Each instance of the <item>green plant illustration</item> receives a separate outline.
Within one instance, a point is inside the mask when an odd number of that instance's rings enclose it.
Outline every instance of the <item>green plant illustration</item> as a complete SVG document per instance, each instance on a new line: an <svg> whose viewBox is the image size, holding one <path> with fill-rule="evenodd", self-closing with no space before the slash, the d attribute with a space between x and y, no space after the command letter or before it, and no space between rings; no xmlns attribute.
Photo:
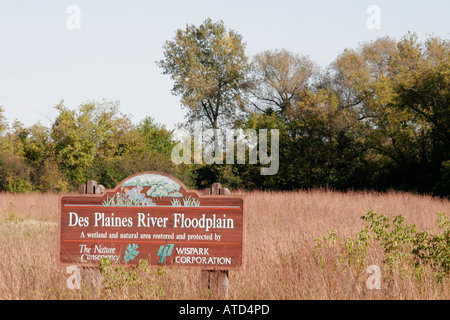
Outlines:
<svg viewBox="0 0 450 320"><path fill-rule="evenodd" d="M128 187L132 186L133 187L138 186L142 187L147 186L153 187L154 186L167 185L170 187L171 191L168 190L169 193L175 191L179 191L181 187L178 183L168 177L162 175L154 174L143 174L132 178L124 182L121 186L124 187Z"/></svg>
<svg viewBox="0 0 450 320"><path fill-rule="evenodd" d="M192 198L191 197L190 195L188 198L183 199L183 206L189 206L196 207L200 206L200 201L196 199Z"/></svg>
<svg viewBox="0 0 450 320"><path fill-rule="evenodd" d="M188 198L184 197L186 198L182 199L183 203L181 203L180 199L173 199L171 202L172 206L179 206L192 207L196 207L200 206L200 200L195 199L190 196Z"/></svg>
<svg viewBox="0 0 450 320"><path fill-rule="evenodd" d="M160 181L152 182L151 188L147 191L147 195L154 198L171 197L182 197L183 195L179 192L181 187L180 185L174 182L169 183L169 182L162 180Z"/></svg>
<svg viewBox="0 0 450 320"><path fill-rule="evenodd" d="M133 243L134 244L128 244L127 249L125 252L124 256L124 260L123 263L128 262L134 259L139 253L140 252L136 250L138 247L138 245Z"/></svg>
<svg viewBox="0 0 450 320"><path fill-rule="evenodd" d="M134 198L129 196L129 195L122 193L117 193L117 194L111 197L107 196L107 199L102 202L103 207L144 207L155 206L156 204L149 198Z"/></svg>
<svg viewBox="0 0 450 320"><path fill-rule="evenodd" d="M146 198L145 194L140 194L144 187L150 187L146 194L151 198L159 199L164 197L179 198L183 197L183 194L179 192L181 188L180 184L165 176L156 174L144 174L131 178L123 183L120 187L134 187L130 190L125 191L129 199L116 197L114 200L109 199L105 204L109 206L126 203L124 206L132 206L136 203L140 206L147 206L151 205L151 199Z"/></svg>

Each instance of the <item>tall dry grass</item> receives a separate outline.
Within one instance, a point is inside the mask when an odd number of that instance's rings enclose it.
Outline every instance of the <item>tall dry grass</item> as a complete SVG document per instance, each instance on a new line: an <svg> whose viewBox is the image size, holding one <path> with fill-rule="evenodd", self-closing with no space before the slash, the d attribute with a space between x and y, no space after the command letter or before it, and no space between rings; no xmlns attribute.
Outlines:
<svg viewBox="0 0 450 320"><path fill-rule="evenodd" d="M382 264L383 254L381 248L372 247L367 256L366 265L375 264L381 266L383 278L380 290L370 290L365 286L368 278L365 267L358 269L338 262L336 252L346 237L353 237L364 226L360 217L369 210L392 217L399 214L405 216L406 222L416 224L418 230L432 230L437 232L436 213L443 212L450 213L450 201L405 193L349 192L345 193L318 190L298 192L256 192L246 193L247 200L246 269L241 271L229 271L229 299L450 299L450 286L448 280L438 284L430 271L418 281L412 272L387 273ZM83 273L81 290L70 290L65 286L68 275L65 268L56 266L57 255L58 207L59 194L37 194L15 195L2 193L0 197L0 299L207 299L209 293L200 287L200 270L167 269L165 275L145 275L151 283L151 290L143 286L122 286L108 290L95 282L96 274ZM324 237L331 228L337 231L338 248L322 252L325 263L321 265L317 260L316 238Z"/></svg>

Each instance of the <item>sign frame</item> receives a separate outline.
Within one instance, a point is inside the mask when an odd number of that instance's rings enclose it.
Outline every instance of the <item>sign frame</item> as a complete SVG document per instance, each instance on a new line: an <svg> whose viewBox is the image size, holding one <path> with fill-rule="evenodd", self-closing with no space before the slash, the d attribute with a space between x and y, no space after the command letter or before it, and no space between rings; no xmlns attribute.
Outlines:
<svg viewBox="0 0 450 320"><path fill-rule="evenodd" d="M81 259L70 258L70 254L75 256L73 246L79 245L80 254L87 251L92 252L105 250L115 257L119 254L122 261L115 261L114 265L135 266L140 259L148 260L150 266L210 270L245 270L246 252L246 197L242 195L206 195L194 190L188 189L181 181L166 173L155 171L144 171L130 176L121 181L114 189L109 189L99 194L62 195L59 200L58 243L58 266L77 265L84 267L98 267L100 260L81 261ZM159 241L141 240L144 230L154 237L157 229L170 231L160 236L173 234L173 238ZM128 227L131 233L121 233L120 236L136 232L137 237L129 241L110 239L111 233L117 233ZM175 239L182 234L201 240L189 242ZM88 231L91 236L96 231L100 237L100 231L107 234L107 238L86 238ZM157 177L161 183L150 186L144 184L153 182L143 177ZM185 258L182 264L173 262L180 256ZM198 232L187 226L188 222L197 226ZM124 226L114 226L114 220L119 223L123 222ZM84 235L78 239L74 238L76 233ZM111 245L124 242L124 245L119 247ZM215 243L211 240L217 237L221 238ZM179 228L180 234L175 234L175 228ZM230 256L219 257L221 252ZM186 248L184 257L182 248ZM180 250L174 249L177 245ZM193 251L197 256L192 256ZM91 225L95 220L95 226ZM179 262L184 258L178 258ZM87 243L91 244L89 249Z"/></svg>

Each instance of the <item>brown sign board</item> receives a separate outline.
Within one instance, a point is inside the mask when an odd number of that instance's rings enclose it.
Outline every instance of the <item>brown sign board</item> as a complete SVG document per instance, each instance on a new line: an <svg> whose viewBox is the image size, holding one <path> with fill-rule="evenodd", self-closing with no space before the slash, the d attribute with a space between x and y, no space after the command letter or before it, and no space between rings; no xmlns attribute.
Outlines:
<svg viewBox="0 0 450 320"><path fill-rule="evenodd" d="M140 260L147 260L150 265L195 268L214 270L226 270L244 267L245 217L245 197L228 195L201 195L197 191L189 190L177 179L164 173L156 172L144 172L126 178L114 190L107 190L100 195L67 195L61 197L59 227L59 263L63 265L98 266L102 258L107 258L117 265L137 265Z"/></svg>

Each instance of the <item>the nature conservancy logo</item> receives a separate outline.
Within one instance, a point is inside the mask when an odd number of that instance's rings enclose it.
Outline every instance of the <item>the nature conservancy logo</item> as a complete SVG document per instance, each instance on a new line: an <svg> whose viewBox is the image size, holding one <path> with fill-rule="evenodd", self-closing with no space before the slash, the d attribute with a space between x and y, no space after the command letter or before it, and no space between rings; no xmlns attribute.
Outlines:
<svg viewBox="0 0 450 320"><path fill-rule="evenodd" d="M172 253L174 246L174 244L164 244L166 245L161 245L158 251L157 256L160 256L159 264L162 264L164 261L166 256L170 256Z"/></svg>

